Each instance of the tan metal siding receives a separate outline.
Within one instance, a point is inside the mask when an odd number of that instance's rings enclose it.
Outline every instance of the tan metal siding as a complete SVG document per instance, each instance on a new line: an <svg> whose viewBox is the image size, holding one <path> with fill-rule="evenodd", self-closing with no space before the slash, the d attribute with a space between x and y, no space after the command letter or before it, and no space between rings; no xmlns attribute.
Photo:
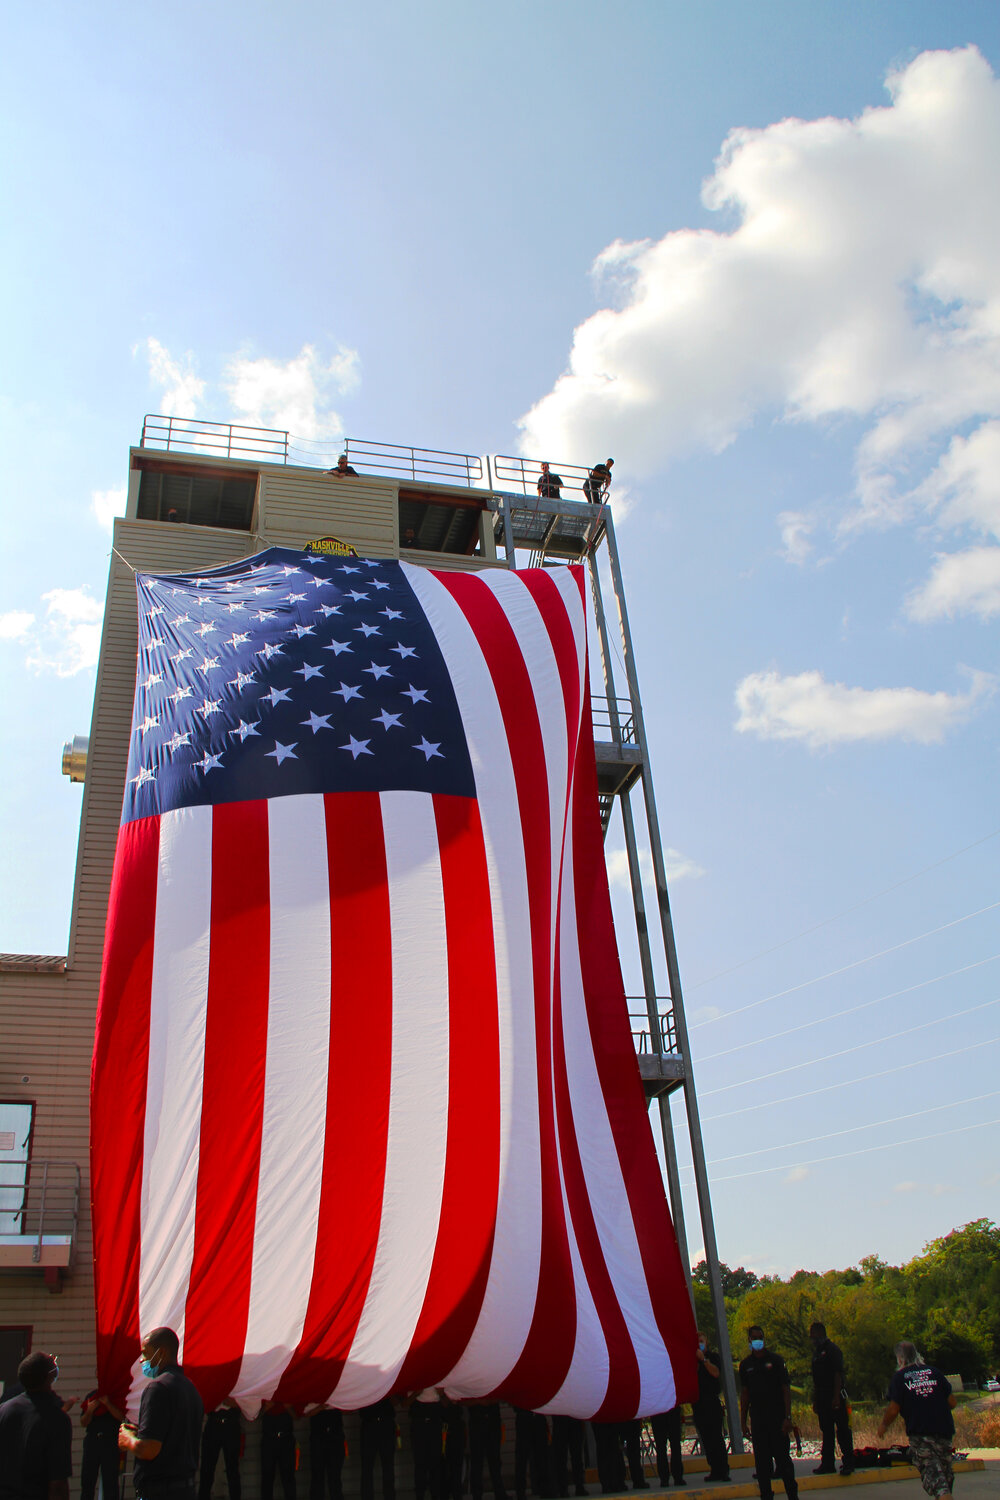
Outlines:
<svg viewBox="0 0 1000 1500"><path fill-rule="evenodd" d="M330 534L354 546L362 556L395 556L398 544L398 486L392 480L361 478L334 479L317 470L272 468L262 472L258 520L262 546L275 545L300 549L309 541Z"/></svg>

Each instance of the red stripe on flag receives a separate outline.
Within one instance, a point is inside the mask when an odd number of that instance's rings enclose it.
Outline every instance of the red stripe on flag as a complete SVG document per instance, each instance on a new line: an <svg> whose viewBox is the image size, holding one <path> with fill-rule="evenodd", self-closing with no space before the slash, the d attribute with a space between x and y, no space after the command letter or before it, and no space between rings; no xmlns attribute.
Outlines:
<svg viewBox="0 0 1000 1500"><path fill-rule="evenodd" d="M131 1368L138 1355L140 1225L150 1013L160 826L158 817L128 822L119 832L109 900L91 1083L91 1186L94 1215L94 1263L99 1387L123 1407L131 1381Z"/></svg>
<svg viewBox="0 0 1000 1500"><path fill-rule="evenodd" d="M575 1291L563 1205L555 1134L551 1042L552 904L550 819L544 743L530 679L516 635L497 597L484 581L475 577L443 573L435 575L461 607L473 630L489 670L502 715L517 788L530 909L539 1121L542 1220L539 1276L532 1323L520 1357L502 1385L502 1396L520 1406L533 1410L549 1401L562 1384L572 1359L576 1321Z"/></svg>
<svg viewBox="0 0 1000 1500"><path fill-rule="evenodd" d="M426 1293L410 1348L394 1386L399 1390L422 1389L454 1365L465 1349L478 1319L488 1279L499 1192L500 1106L499 1030L491 894L478 803L463 797L435 796L434 803L439 847L448 948L449 1029L448 1125L445 1170L437 1240Z"/></svg>
<svg viewBox="0 0 1000 1500"><path fill-rule="evenodd" d="M634 1348L607 1265L594 1217L578 1143L566 1067L559 973L557 964L554 1012L554 1067L560 1150L565 1188L582 1265L607 1344L609 1359L609 1380L605 1400L595 1417L600 1420L623 1420L635 1415L640 1397L640 1374ZM580 677L577 645L565 602L554 579L533 569L521 577L533 598L547 629L559 670L566 712L570 769L574 775L582 756L594 761L592 747L580 735L592 733L589 710L580 720ZM613 1007L618 996L624 997L620 973L614 965L615 986L605 996ZM582 594L582 569L571 569ZM572 794L573 781L567 780L567 801ZM587 681L585 646L583 682ZM568 805L563 814L568 821L570 810Z"/></svg>
<svg viewBox="0 0 1000 1500"><path fill-rule="evenodd" d="M202 1394L207 1409L213 1409L233 1387L241 1365L247 1329L263 1116L268 1025L269 925L268 817L266 801L216 805L212 823L211 931L194 1250L185 1313L184 1366Z"/></svg>
<svg viewBox="0 0 1000 1500"><path fill-rule="evenodd" d="M386 1162L392 1056L392 948L389 898L380 800L377 793L341 793L324 797L329 868L331 939L331 1009L325 1147L313 1277L302 1337L274 1395L276 1400L296 1404L327 1399L339 1379L349 1354L367 1295L378 1240Z"/></svg>
<svg viewBox="0 0 1000 1500"><path fill-rule="evenodd" d="M573 827L577 922L585 996L594 1054L630 1206L658 1330L667 1348L675 1376L678 1401L690 1401L697 1395L694 1319L650 1129L636 1130L635 1121L647 1113L619 970L598 810L595 761L588 748L581 745L574 788ZM585 693L584 722L590 723L589 687Z"/></svg>

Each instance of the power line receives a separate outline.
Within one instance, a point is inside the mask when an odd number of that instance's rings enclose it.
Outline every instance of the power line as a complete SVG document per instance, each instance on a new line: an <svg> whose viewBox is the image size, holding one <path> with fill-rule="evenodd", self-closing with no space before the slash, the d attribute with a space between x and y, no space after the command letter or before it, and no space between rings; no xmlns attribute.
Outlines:
<svg viewBox="0 0 1000 1500"><path fill-rule="evenodd" d="M936 1054L932 1057L918 1059L854 1078L844 1079L793 1095L786 1095L754 1102L738 1109L702 1117L702 1124L730 1118L742 1114L782 1104L800 1101L820 1094L856 1084L890 1076L915 1067L950 1058L1000 1042L1000 1036L971 1043L959 1048Z"/></svg>
<svg viewBox="0 0 1000 1500"><path fill-rule="evenodd" d="M896 1115L883 1120L845 1128L796 1141L794 1145L799 1146L836 1138L859 1131L882 1128L907 1119L923 1117L930 1113L966 1105L997 1097L1000 1091L996 1090L976 1096L920 1109L904 1115ZM786 1141L779 1144L723 1157L714 1157L709 1165L716 1165L743 1159L775 1151L788 1151L792 1143Z"/></svg>
<svg viewBox="0 0 1000 1500"><path fill-rule="evenodd" d="M897 882L857 901L850 906L810 927L768 948L741 960L725 969L686 987L688 993L703 986L714 982L743 967L825 927L869 903L893 892L997 836L1000 832L999 828L985 836L940 859Z"/></svg>
<svg viewBox="0 0 1000 1500"><path fill-rule="evenodd" d="M811 1058L765 1074L757 1073L750 1079L743 1079L727 1085L700 1091L704 1097L751 1084L755 1085L772 1078L821 1062L830 1061L873 1046L882 1045L946 1021L951 1021L999 1004L1000 999L993 999L957 1012L953 1012L937 1017L932 1020L904 1030L894 1032L891 1036L876 1038L833 1053L826 1053L823 1057Z"/></svg>
<svg viewBox="0 0 1000 1500"><path fill-rule="evenodd" d="M1000 959L1000 952L981 960L915 983L899 990L887 993L845 1009L825 1014L768 1036L753 1039L700 1059L699 1063L707 1063L743 1050L749 1047L775 1041L820 1024L845 1017L871 1007L886 1000L908 994L925 987Z"/></svg>
<svg viewBox="0 0 1000 1500"><path fill-rule="evenodd" d="M712 1179L714 1183L736 1180L777 1171L791 1171L814 1165L841 1160L876 1151L893 1149L938 1139L970 1130L1000 1125L1000 1119L992 1119L952 1128L948 1130L900 1141L881 1143L820 1158L756 1169L749 1172L732 1174Z"/></svg>
<svg viewBox="0 0 1000 1500"><path fill-rule="evenodd" d="M723 1020L728 1020L771 1001L797 992L814 984L835 977L957 925L995 909L1000 905L998 901L921 933L901 942L836 969L784 989L735 1009L693 1024L692 1030Z"/></svg>

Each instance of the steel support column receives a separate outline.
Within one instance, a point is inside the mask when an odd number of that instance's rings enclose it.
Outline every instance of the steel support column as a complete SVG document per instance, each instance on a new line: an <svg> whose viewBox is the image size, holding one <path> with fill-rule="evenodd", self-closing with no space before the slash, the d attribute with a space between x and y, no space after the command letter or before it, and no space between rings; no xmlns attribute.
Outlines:
<svg viewBox="0 0 1000 1500"><path fill-rule="evenodd" d="M657 1056L662 1054L662 1039L656 995L656 988L630 794L627 790L619 796L629 868L643 985L652 1047ZM657 1100L672 1215L683 1267L690 1291L690 1269L681 1189L669 1099L662 1094ZM591 586L601 650L603 672L612 734L620 741L621 733L606 616L604 609L596 556L590 553Z"/></svg>
<svg viewBox="0 0 1000 1500"><path fill-rule="evenodd" d="M609 511L605 519L606 538L637 743L642 753L642 783L657 897L677 1043L685 1065L683 1089L708 1276L717 1329L732 1450L743 1452L742 1433L711 1204L711 1198L694 1079L667 885L664 856L660 836L631 635L613 521Z"/></svg>

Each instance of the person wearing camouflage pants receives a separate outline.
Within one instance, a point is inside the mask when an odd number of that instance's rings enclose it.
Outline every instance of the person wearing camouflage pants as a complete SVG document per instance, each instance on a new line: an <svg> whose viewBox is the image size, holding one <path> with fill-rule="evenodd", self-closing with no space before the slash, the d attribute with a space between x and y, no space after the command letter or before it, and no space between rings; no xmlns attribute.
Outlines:
<svg viewBox="0 0 1000 1500"><path fill-rule="evenodd" d="M889 1385L889 1403L877 1430L878 1437L883 1439L889 1426L901 1413L905 1423L912 1458L918 1470L925 1493L937 1500L951 1494L953 1484L952 1451L954 1428L952 1413L956 1400L948 1379L933 1366L927 1364L911 1342L902 1340L896 1347L897 1369Z"/></svg>

